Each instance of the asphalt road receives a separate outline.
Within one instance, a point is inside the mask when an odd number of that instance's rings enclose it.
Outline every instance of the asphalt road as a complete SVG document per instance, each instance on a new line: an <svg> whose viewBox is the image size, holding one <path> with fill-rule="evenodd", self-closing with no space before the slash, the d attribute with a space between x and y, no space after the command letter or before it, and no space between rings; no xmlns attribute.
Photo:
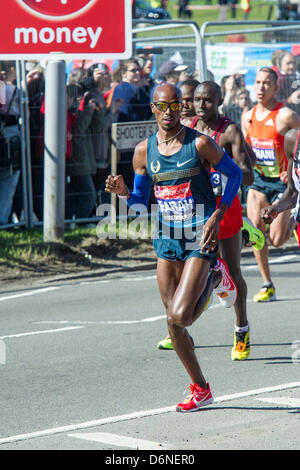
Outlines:
<svg viewBox="0 0 300 470"><path fill-rule="evenodd" d="M261 286L260 275L254 259L250 257L242 259L242 269L248 285L248 315L251 331L251 356L245 362L231 362L230 355L233 340L234 310L222 308L216 298L210 308L189 330L194 339L200 363L214 395L215 402L197 413L185 414L175 412L175 405L181 401L189 380L174 351L160 351L155 346L166 334L165 316L157 289L155 271L151 270L96 278L41 283L24 288L0 290L0 414L0 450L109 450L115 452L122 450L142 449L168 452L219 449L248 450L260 449L300 449L300 253L296 251L281 255L271 255L272 276L277 288L278 301L266 304L256 304L251 299ZM136 467L134 459L128 466Z"/></svg>

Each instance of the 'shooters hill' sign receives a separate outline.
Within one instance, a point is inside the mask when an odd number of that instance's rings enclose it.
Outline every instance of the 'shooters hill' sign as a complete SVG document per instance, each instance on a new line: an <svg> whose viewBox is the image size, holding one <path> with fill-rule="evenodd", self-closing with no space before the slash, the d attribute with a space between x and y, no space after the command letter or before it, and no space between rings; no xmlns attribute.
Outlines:
<svg viewBox="0 0 300 470"><path fill-rule="evenodd" d="M42 58L51 53L62 53L71 59L94 58L98 59L111 58L116 58L120 59L130 57L131 53L131 0L10 0L5 6L2 17L0 31L0 59L25 59Z"/></svg>

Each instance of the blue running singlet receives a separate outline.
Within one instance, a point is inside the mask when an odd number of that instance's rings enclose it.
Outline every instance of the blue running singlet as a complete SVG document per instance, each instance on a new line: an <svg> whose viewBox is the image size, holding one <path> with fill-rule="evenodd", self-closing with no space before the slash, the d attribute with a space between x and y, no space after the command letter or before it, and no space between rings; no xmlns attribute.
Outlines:
<svg viewBox="0 0 300 470"><path fill-rule="evenodd" d="M210 257L216 252L206 253L201 252L199 247L204 225L216 208L216 199L211 185L209 172L203 166L199 158L195 143L198 132L186 127L184 141L181 149L173 155L167 156L160 153L157 146L156 134L149 137L147 147L147 171L154 184L154 193L158 208L158 218L154 236L154 246L159 257L173 261L179 259L184 261L191 256L204 257Z"/></svg>

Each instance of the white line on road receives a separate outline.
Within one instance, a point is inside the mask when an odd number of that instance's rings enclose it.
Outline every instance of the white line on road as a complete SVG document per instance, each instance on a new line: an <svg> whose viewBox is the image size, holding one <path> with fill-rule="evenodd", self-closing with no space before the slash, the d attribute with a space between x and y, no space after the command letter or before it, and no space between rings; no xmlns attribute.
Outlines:
<svg viewBox="0 0 300 470"><path fill-rule="evenodd" d="M23 297L28 296L39 294L47 293L47 292L56 290L60 288L61 287L47 287L49 288L44 288L30 291L24 292L18 294L14 294L7 296L0 297L0 302L3 301L10 300Z"/></svg>
<svg viewBox="0 0 300 470"><path fill-rule="evenodd" d="M85 429L98 426L141 418L168 413L175 411L175 405L167 407L140 411L122 415L99 419L91 421L42 430L34 432L6 437L0 439L0 445L14 442L21 441L64 433L67 433L81 429ZM300 381L291 383L251 390L244 392L228 395L221 396L214 399L214 403L222 403L228 401L269 392L280 391L300 387Z"/></svg>
<svg viewBox="0 0 300 470"><path fill-rule="evenodd" d="M143 319L137 320L105 320L91 321L77 320L79 321L73 320L74 321L66 320L56 320L58 321L52 320L47 320L35 322L37 324L68 324L91 325L101 325L110 324L114 325L127 324L136 324L141 323L154 322L166 318L166 314L152 317L147 317Z"/></svg>
<svg viewBox="0 0 300 470"><path fill-rule="evenodd" d="M33 322L36 324L48 324L71 325L69 324L78 325L117 325L136 324L159 321L166 318L166 314L151 317L147 317L142 319L136 320L97 320L93 321L83 320L44 320ZM277 301L283 301L300 300L300 295L294 295L296 296L277 297ZM222 304L218 302L219 303L214 303L210 305L209 310L216 309L224 308ZM247 303L254 303L253 299L247 299Z"/></svg>
<svg viewBox="0 0 300 470"><path fill-rule="evenodd" d="M175 449L168 444L150 441L142 439L134 438L127 436L114 434L110 433L97 432L93 433L82 433L68 434L69 437L82 439L119 447L127 447L132 449L141 450L158 450Z"/></svg>
<svg viewBox="0 0 300 470"><path fill-rule="evenodd" d="M287 261L289 261L298 257L300 255L293 254L295 255L289 255L281 256L277 258L270 258L269 260L269 264L277 264L284 263ZM253 265L247 266L243 266L242 269L246 271L251 270L258 270L259 268L257 264Z"/></svg>
<svg viewBox="0 0 300 470"><path fill-rule="evenodd" d="M44 330L28 332L3 336L0 337L1 340L11 338L18 338L22 337L35 335L46 334L62 332L84 328L83 326L75 326L71 327L67 327L58 329Z"/></svg>

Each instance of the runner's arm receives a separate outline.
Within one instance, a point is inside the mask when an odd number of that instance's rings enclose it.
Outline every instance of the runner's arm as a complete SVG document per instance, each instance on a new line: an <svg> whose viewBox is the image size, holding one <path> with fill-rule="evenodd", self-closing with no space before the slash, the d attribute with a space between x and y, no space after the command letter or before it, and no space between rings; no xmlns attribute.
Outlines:
<svg viewBox="0 0 300 470"><path fill-rule="evenodd" d="M210 217L204 226L203 235L200 244L201 250L212 250L216 246L215 244L218 238L219 225L227 209L230 205L238 190L242 179L242 172L238 166L234 162L211 138L201 135L202 136L196 139L196 145L200 159L205 166L213 166L218 170L225 174L228 178L224 193L218 207Z"/></svg>
<svg viewBox="0 0 300 470"><path fill-rule="evenodd" d="M242 184L249 185L253 184L254 178L253 169L256 159L256 157L251 147L247 144L245 140L242 132L240 128L235 124L231 124L227 129L225 136L225 138L231 145L231 149L234 160L243 172L243 177ZM226 144L225 147L226 150Z"/></svg>
<svg viewBox="0 0 300 470"><path fill-rule="evenodd" d="M135 204L139 204L147 207L149 202L151 183L146 167L147 157L147 141L143 141L136 147L133 158L134 180L134 187L131 192L126 185L122 175L112 176L114 175L109 175L106 181L106 186L105 191L118 194L121 197L125 198L128 206Z"/></svg>
<svg viewBox="0 0 300 470"><path fill-rule="evenodd" d="M242 115L242 119L241 126L242 132L247 143L248 129L251 120L252 108L251 110L247 112Z"/></svg>
<svg viewBox="0 0 300 470"><path fill-rule="evenodd" d="M243 173L239 167L228 154L221 149L211 138L202 135L202 136L196 140L199 141L197 149L199 154L200 155L204 156L204 160L227 177L227 183L219 206L226 210L231 204L239 189L243 177ZM224 208L224 203L228 207Z"/></svg>
<svg viewBox="0 0 300 470"><path fill-rule="evenodd" d="M285 152L288 159L287 175L288 177L288 184L286 189L279 201L276 203L261 210L261 216L265 223L270 223L276 218L278 214L284 211L292 208L296 205L298 193L295 187L292 175L293 165L293 159L295 148L295 144L297 141L298 129L292 129L285 135L284 144Z"/></svg>

